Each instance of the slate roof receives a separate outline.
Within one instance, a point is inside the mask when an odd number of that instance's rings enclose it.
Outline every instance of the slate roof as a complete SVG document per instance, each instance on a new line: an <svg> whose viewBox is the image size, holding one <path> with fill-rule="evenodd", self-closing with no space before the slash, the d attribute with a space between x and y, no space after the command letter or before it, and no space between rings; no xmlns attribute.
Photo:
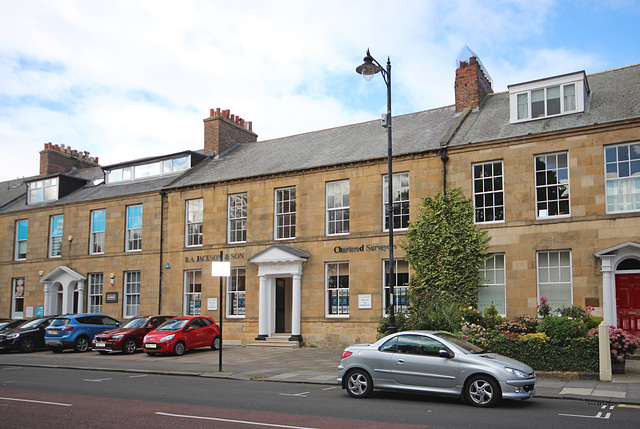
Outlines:
<svg viewBox="0 0 640 429"><path fill-rule="evenodd" d="M452 146L503 139L582 127L640 117L640 64L586 76L591 90L586 106L585 112L536 120L514 124L510 124L509 93L505 92L488 95L479 109L471 112L458 131L450 144Z"/></svg>

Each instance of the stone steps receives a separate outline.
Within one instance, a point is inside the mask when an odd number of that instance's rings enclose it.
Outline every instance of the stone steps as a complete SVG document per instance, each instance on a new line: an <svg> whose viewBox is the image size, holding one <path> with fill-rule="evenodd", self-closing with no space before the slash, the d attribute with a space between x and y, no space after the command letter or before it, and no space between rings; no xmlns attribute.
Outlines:
<svg viewBox="0 0 640 429"><path fill-rule="evenodd" d="M263 340L258 340L254 341L248 344L248 346L253 347L267 347L290 348L299 348L299 341L289 341L290 334L275 334Z"/></svg>

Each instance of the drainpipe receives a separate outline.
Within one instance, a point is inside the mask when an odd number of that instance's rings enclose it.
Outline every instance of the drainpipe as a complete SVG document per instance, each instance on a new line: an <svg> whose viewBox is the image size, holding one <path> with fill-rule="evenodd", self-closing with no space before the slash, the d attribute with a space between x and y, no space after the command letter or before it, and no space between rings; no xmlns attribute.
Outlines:
<svg viewBox="0 0 640 429"><path fill-rule="evenodd" d="M443 165L443 191L444 195L446 195L447 185L447 163L449 159L449 157L447 154L447 148L445 147L446 148L442 149L440 158L441 158Z"/></svg>
<svg viewBox="0 0 640 429"><path fill-rule="evenodd" d="M165 199L166 195L165 191L161 190L160 192L161 200L161 207L160 230L160 236L159 259L159 275L158 298L158 314L162 314L162 295L163 273L163 248L164 226L164 215Z"/></svg>

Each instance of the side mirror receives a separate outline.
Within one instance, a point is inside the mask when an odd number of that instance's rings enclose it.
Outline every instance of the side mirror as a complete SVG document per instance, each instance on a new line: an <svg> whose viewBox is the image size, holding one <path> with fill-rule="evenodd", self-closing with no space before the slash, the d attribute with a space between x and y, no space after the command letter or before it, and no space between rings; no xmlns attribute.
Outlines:
<svg viewBox="0 0 640 429"><path fill-rule="evenodd" d="M445 349L442 349L438 351L438 356L445 358L451 358L455 355L453 353Z"/></svg>

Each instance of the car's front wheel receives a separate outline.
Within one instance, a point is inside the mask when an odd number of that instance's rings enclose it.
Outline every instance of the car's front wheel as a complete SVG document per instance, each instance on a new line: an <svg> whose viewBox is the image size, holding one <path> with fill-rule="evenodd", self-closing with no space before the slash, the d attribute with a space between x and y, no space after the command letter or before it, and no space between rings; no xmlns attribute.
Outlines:
<svg viewBox="0 0 640 429"><path fill-rule="evenodd" d="M497 382L491 377L483 375L476 375L467 382L465 386L465 396L467 400L471 405L479 407L491 407L496 405L501 399L501 391Z"/></svg>
<svg viewBox="0 0 640 429"><path fill-rule="evenodd" d="M216 336L213 341L211 347L212 350L220 350L221 346L221 340L220 336Z"/></svg>
<svg viewBox="0 0 640 429"><path fill-rule="evenodd" d="M137 350L137 346L136 342L133 338L129 338L125 340L123 344L122 351L125 354L133 354Z"/></svg>
<svg viewBox="0 0 640 429"><path fill-rule="evenodd" d="M179 341L175 344L173 352L175 356L182 356L185 352L186 349L185 344L184 342L180 341Z"/></svg>
<svg viewBox="0 0 640 429"><path fill-rule="evenodd" d="M32 352L35 348L35 343L33 339L28 337L21 341L21 342L19 346L20 351L26 353Z"/></svg>
<svg viewBox="0 0 640 429"><path fill-rule="evenodd" d="M89 348L90 344L88 338L84 336L80 336L75 340L74 345L74 350L77 352L86 352Z"/></svg>
<svg viewBox="0 0 640 429"><path fill-rule="evenodd" d="M349 395L355 398L365 398L371 395L373 388L373 383L370 375L366 371L359 369L351 370L347 376L346 389Z"/></svg>

